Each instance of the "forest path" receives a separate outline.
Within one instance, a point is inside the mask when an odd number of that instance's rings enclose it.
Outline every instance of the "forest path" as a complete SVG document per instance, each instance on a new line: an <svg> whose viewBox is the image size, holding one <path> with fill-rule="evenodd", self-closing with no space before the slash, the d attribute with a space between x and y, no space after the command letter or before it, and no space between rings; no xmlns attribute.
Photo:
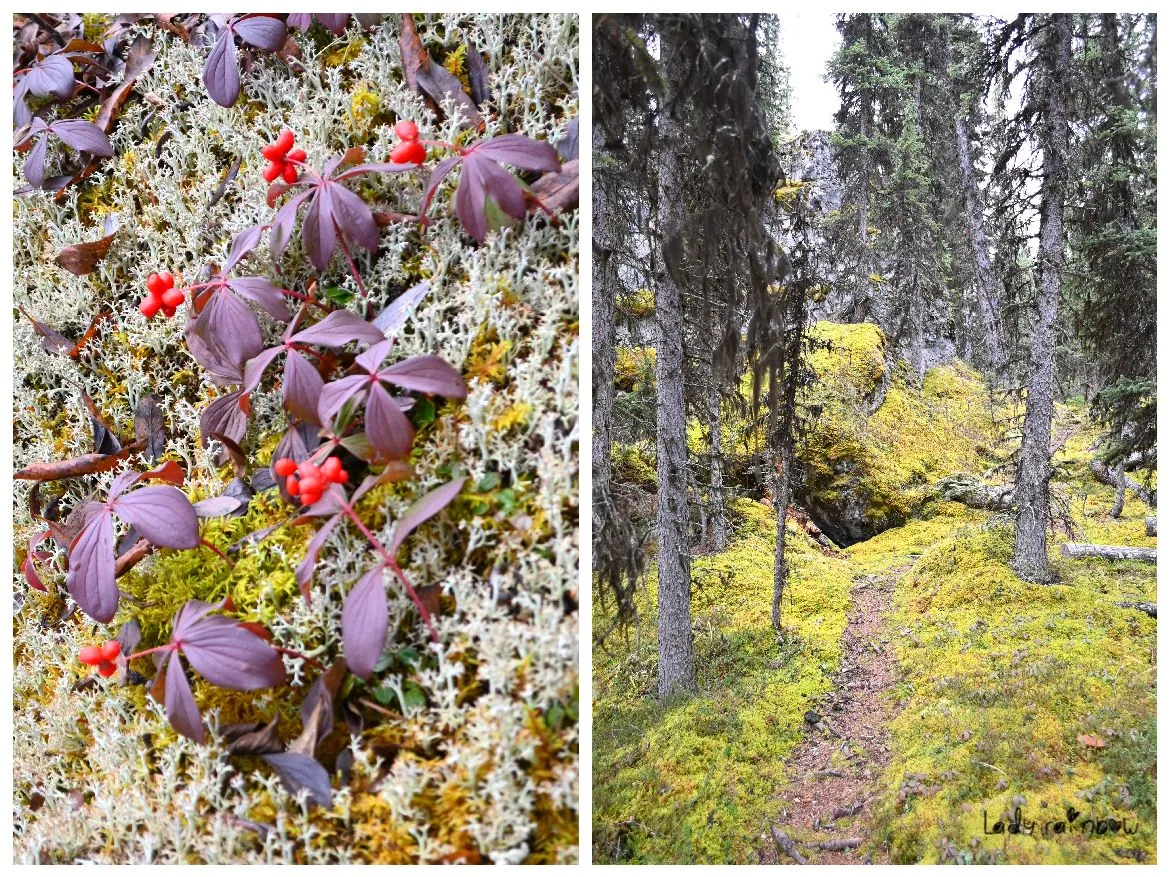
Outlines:
<svg viewBox="0 0 1170 877"><path fill-rule="evenodd" d="M865 851L878 779L889 761L888 725L894 711L887 694L898 678L895 659L886 631L885 617L891 606L895 582L913 566L909 562L877 574L858 575L854 580L852 603L843 637L844 652L833 689L806 718L805 735L787 764L792 781L782 795L773 832L773 844L759 852L762 863L792 864L792 853L777 847L789 846L814 864L889 863L884 855L874 860ZM817 845L835 843L846 849L825 849Z"/></svg>

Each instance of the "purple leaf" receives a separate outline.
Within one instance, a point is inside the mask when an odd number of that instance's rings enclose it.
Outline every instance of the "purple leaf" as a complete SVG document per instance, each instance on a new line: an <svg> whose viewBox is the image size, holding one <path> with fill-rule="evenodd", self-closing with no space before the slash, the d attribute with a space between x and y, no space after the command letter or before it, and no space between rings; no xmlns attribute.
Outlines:
<svg viewBox="0 0 1170 877"><path fill-rule="evenodd" d="M331 313L318 323L293 335L289 340L297 342L315 344L330 347L339 347L353 341L363 341L374 344L385 339L381 331L370 323L348 310L338 310Z"/></svg>
<svg viewBox="0 0 1170 877"><path fill-rule="evenodd" d="M208 447L214 433L225 436L238 444L242 441L247 431L248 417L241 406L241 402L246 391L239 390L217 397L200 415L200 438L202 447Z"/></svg>
<svg viewBox="0 0 1170 877"><path fill-rule="evenodd" d="M205 729L180 660L176 655L158 672L165 672L164 701L168 720L175 730L198 743L203 743L205 738Z"/></svg>
<svg viewBox="0 0 1170 877"><path fill-rule="evenodd" d="M337 228L349 239L371 252L377 250L379 238L377 226L369 206L356 194L343 186L335 185L329 188L334 219Z"/></svg>
<svg viewBox="0 0 1170 877"><path fill-rule="evenodd" d="M279 262L291 238L292 232L296 217L296 213L301 204L314 193L311 189L300 193L290 201L285 203L276 213L269 231L269 243L271 256L275 262Z"/></svg>
<svg viewBox="0 0 1170 877"><path fill-rule="evenodd" d="M317 411L318 400L325 384L319 372L296 350L290 348L286 359L282 392L285 404L289 411L302 420L319 426Z"/></svg>
<svg viewBox="0 0 1170 877"><path fill-rule="evenodd" d="M219 385L238 384L243 383L243 372L240 367L229 362L221 361L219 351L208 344L196 331L198 323L196 318L189 318L184 331L187 347L192 356L209 374L213 382Z"/></svg>
<svg viewBox="0 0 1170 877"><path fill-rule="evenodd" d="M465 161L465 175L471 167L478 176L483 189L483 196L485 200L489 198L496 202L503 211L514 219L522 219L526 212L526 207L523 188L515 177L496 163L482 160Z"/></svg>
<svg viewBox="0 0 1170 877"><path fill-rule="evenodd" d="M283 322L287 322L291 319L291 315L286 307L282 288L278 287L267 278L256 276L232 278L227 284L234 292L258 305L272 317Z"/></svg>
<svg viewBox="0 0 1170 877"><path fill-rule="evenodd" d="M579 120L576 116L568 125L564 136L556 145L557 152L561 159L566 162L578 159L579 149Z"/></svg>
<svg viewBox="0 0 1170 877"><path fill-rule="evenodd" d="M228 258L221 270L222 275L228 273L235 265L258 245L263 229L262 224L246 228L234 238Z"/></svg>
<svg viewBox="0 0 1170 877"><path fill-rule="evenodd" d="M111 158L114 154L113 148L106 134L96 125L90 122L81 120L66 120L55 122L50 126L50 130L67 145L78 151L84 151L94 155Z"/></svg>
<svg viewBox="0 0 1170 877"><path fill-rule="evenodd" d="M119 595L116 583L112 517L107 511L89 520L70 546L67 579L67 587L70 594L84 612L96 621L107 623L112 620L117 609Z"/></svg>
<svg viewBox="0 0 1170 877"><path fill-rule="evenodd" d="M237 61L237 53L231 28L225 28L220 33L217 41L207 59L204 71L203 80L209 94L215 102L224 107L231 107L239 96L241 84Z"/></svg>
<svg viewBox="0 0 1170 877"><path fill-rule="evenodd" d="M345 404L348 400L360 392L371 383L369 377L365 375L355 375L345 377L325 385L320 393L317 409L317 415L321 424L329 424L334 416Z"/></svg>
<svg viewBox="0 0 1170 877"><path fill-rule="evenodd" d="M331 14L329 13L316 13L315 15L318 21L327 29L339 37L344 33L349 16L348 13Z"/></svg>
<svg viewBox="0 0 1170 877"><path fill-rule="evenodd" d="M442 396L451 399L464 399L467 394L467 386L461 375L443 359L434 355L421 355L408 358L379 372L379 377L405 389Z"/></svg>
<svg viewBox="0 0 1170 877"><path fill-rule="evenodd" d="M373 447L383 455L393 459L403 459L409 455L414 439L414 427L388 392L378 382L371 385L366 401L365 418L366 433Z"/></svg>
<svg viewBox="0 0 1170 877"><path fill-rule="evenodd" d="M420 216L425 216L435 193L443 180L462 160L462 156L451 156L439 162L432 171L427 185L419 212Z"/></svg>
<svg viewBox="0 0 1170 877"><path fill-rule="evenodd" d="M223 495L216 497L212 497L196 502L193 507L197 517L203 519L221 517L231 514L239 509L243 503L240 498Z"/></svg>
<svg viewBox="0 0 1170 877"><path fill-rule="evenodd" d="M373 324L387 336L393 336L400 332L413 310L417 307L430 291L430 284L426 281L422 281L401 294L373 320Z"/></svg>
<svg viewBox="0 0 1170 877"><path fill-rule="evenodd" d="M332 807L332 790L328 774L323 766L312 757L299 753L286 752L259 756L275 769L289 791L295 795L302 789L306 789L311 800L325 807Z"/></svg>
<svg viewBox="0 0 1170 877"><path fill-rule="evenodd" d="M495 137L481 142L468 150L467 158L480 157L509 164L527 170L553 172L560 170L560 163L555 149L546 142L534 140L524 135L514 133Z"/></svg>
<svg viewBox="0 0 1170 877"><path fill-rule="evenodd" d="M211 612L223 609L226 604L226 599L214 604L195 599L188 600L178 611L172 624L172 643L178 642L185 633Z"/></svg>
<svg viewBox="0 0 1170 877"><path fill-rule="evenodd" d="M487 220L485 210L485 194L481 175L477 172L475 163L470 163L465 160L454 200L457 216L461 224L468 234L479 243L483 242L487 232Z"/></svg>
<svg viewBox="0 0 1170 877"><path fill-rule="evenodd" d="M239 373L246 362L256 356L264 349L259 324L256 317L250 309L229 292L222 289L216 289L195 322L194 332L204 343L211 354L212 364ZM201 361L210 371L212 366Z"/></svg>
<svg viewBox="0 0 1170 877"><path fill-rule="evenodd" d="M284 666L280 655L266 641L232 619L218 615L207 615L187 627L180 637L173 637L193 668L208 681L220 687L243 691L282 685L286 678Z"/></svg>
<svg viewBox="0 0 1170 877"><path fill-rule="evenodd" d="M42 187L45 181L45 165L47 150L47 134L42 134L30 151L23 167L24 176L33 186Z"/></svg>
<svg viewBox="0 0 1170 877"><path fill-rule="evenodd" d="M311 13L290 13L286 19L286 23L287 27L305 31L309 30L313 16Z"/></svg>
<svg viewBox="0 0 1170 877"><path fill-rule="evenodd" d="M333 199L330 189L332 184L324 183L316 188L314 196L305 214L302 229L302 243L310 260L319 272L323 272L331 260L337 245L337 232L333 217Z"/></svg>
<svg viewBox="0 0 1170 877"><path fill-rule="evenodd" d="M243 374L243 391L252 392L259 384L267 368L278 355L289 349L283 344L265 350L245 363Z"/></svg>
<svg viewBox="0 0 1170 877"><path fill-rule="evenodd" d="M39 97L53 97L59 100L66 100L73 94L75 83L75 76L72 64L64 55L51 55L32 66L24 80L28 91Z"/></svg>
<svg viewBox="0 0 1170 877"><path fill-rule="evenodd" d="M319 555L332 531L341 521L341 516L334 516L325 522L314 535L308 544L305 556L295 569L295 577L306 604L311 603L310 590L310 585L314 569Z"/></svg>
<svg viewBox="0 0 1170 877"><path fill-rule="evenodd" d="M199 546L198 518L189 500L183 492L174 487L163 485L140 487L120 497L112 503L113 510L122 520L130 524L153 545L178 549L190 549Z"/></svg>
<svg viewBox="0 0 1170 877"><path fill-rule="evenodd" d="M109 489L107 499L111 503L121 495L126 490L141 478L142 473L133 470L129 470L121 473L114 478Z"/></svg>
<svg viewBox="0 0 1170 877"><path fill-rule="evenodd" d="M420 525L452 502L462 489L467 478L457 478L431 491L412 504L397 522L387 549L390 556L395 556L404 539Z"/></svg>
<svg viewBox="0 0 1170 877"><path fill-rule="evenodd" d="M233 23L232 28L244 41L256 47L271 51L276 51L282 48L286 40L287 32L285 23L279 19L266 15L254 15L239 19Z"/></svg>
<svg viewBox="0 0 1170 877"><path fill-rule="evenodd" d="M388 609L383 578L383 566L377 566L362 577L346 596L342 612L342 628L344 655L350 671L361 678L369 678L384 648L388 626Z"/></svg>
<svg viewBox="0 0 1170 877"><path fill-rule="evenodd" d="M333 177L333 181L338 182L360 175L370 173L390 173L410 171L416 170L420 165L407 163L384 162L386 163L367 163L356 165Z"/></svg>
<svg viewBox="0 0 1170 877"><path fill-rule="evenodd" d="M366 371L372 374L376 373L380 365L394 345L394 341L386 339L371 346L355 359L355 364Z"/></svg>

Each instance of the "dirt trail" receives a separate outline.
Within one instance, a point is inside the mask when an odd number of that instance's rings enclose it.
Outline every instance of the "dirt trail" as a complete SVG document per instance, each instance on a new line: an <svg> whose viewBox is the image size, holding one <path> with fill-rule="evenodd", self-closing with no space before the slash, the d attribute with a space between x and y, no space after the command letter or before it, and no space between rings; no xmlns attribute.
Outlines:
<svg viewBox="0 0 1170 877"><path fill-rule="evenodd" d="M889 570L882 575L861 575L854 580L852 602L843 639L844 653L834 688L806 716L805 735L787 764L792 781L780 800L772 835L780 841L767 841L759 852L763 863L793 864L792 855L777 848L787 838L810 864L889 863L884 854L869 855L866 850L876 783L889 760L888 725L893 713L887 693L896 680L895 660L885 628L884 616L890 608L894 584L910 567L909 563ZM860 849L824 850L816 845L823 842L844 842L861 839Z"/></svg>

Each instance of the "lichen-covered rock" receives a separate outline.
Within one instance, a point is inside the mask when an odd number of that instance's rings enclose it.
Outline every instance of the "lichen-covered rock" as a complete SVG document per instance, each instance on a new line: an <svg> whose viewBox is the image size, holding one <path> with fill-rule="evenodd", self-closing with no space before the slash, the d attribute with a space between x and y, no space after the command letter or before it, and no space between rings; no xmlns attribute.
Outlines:
<svg viewBox="0 0 1170 877"><path fill-rule="evenodd" d="M356 256L374 313L421 279L433 287L398 339L395 356L436 352L462 372L471 389L466 402L445 404L419 433L412 459L420 478L377 489L361 509L382 538L415 498L459 471L470 485L443 520L417 530L401 557L414 582L440 586L439 643L431 644L403 594L390 590L391 645L420 656L381 675L386 693L410 685L410 699L358 690L366 727L352 734L343 720L324 749L337 791L330 810L296 801L258 758L228 758L219 734L229 722L276 719L286 741L300 729L299 704L316 672L294 658L285 688L242 694L198 683L194 694L213 732L206 747L176 736L143 685L106 681L78 690L77 647L115 632L63 611L63 555L41 564L50 593L32 593L18 575L14 624L14 855L19 862L162 863L573 862L577 853L578 248L576 215L533 216L474 247L449 209L452 180L439 192L425 234L406 222L382 229L378 256ZM117 155L60 201L38 193L14 201L15 303L66 336L78 338L101 308L113 311L76 361L49 354L23 317L15 324L15 465L57 460L93 450L83 390L122 435L132 434L135 405L148 393L160 397L168 437L164 455L184 466L193 499L218 494L232 477L199 442L198 415L219 393L188 354L179 322L144 319L136 309L148 273L165 268L192 281L207 261L222 263L234 234L273 215L265 200L260 149L287 126L314 164L357 144L382 161L394 143L393 119L415 118L427 139L461 139L457 118L437 121L403 79L396 15L369 31L335 39L320 29L293 35L302 53L297 73L269 54L250 67L237 105L221 108L208 98L201 79L206 51L149 26L159 54L110 134ZM368 547L344 526L333 532L318 566L312 604L302 602L292 577L311 529L287 527L228 565L208 552L160 552L119 582L129 595L117 620L138 619L151 645L183 600L232 597L242 617L266 623L278 644L328 662L340 654L340 601L368 561ZM556 143L577 113L578 23L575 15L417 15L421 39L464 77L457 50L469 40L490 57L491 134L506 129ZM378 209L413 213L427 183L425 173L368 176L357 191ZM277 392L256 393L245 451L265 466L287 421ZM99 237L106 216L118 217L118 237L94 274L74 276L52 261L64 246ZM242 517L207 523L203 536L222 549L251 529L282 521L291 509L267 494ZM298 234L282 263L281 283L289 289L354 287L340 258L319 277L301 251ZM112 480L111 473L48 485L40 498L68 509ZM25 482L16 487L14 526L19 560L34 529ZM249 258L256 274L273 271L263 248ZM236 158L240 170L213 199ZM270 340L279 326L261 317Z"/></svg>

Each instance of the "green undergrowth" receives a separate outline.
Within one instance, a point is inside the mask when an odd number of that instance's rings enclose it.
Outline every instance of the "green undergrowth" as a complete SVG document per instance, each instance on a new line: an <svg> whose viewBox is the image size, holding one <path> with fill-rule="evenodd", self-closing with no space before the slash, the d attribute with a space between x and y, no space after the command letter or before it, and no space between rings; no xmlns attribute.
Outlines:
<svg viewBox="0 0 1170 877"><path fill-rule="evenodd" d="M891 725L892 760L882 779L873 846L888 846L892 862L1097 863L1155 861L1156 621L1117 602L1157 599L1155 568L1145 563L1061 559L1057 550L1065 534L1051 538L1052 563L1059 582L1048 586L1024 583L1010 569L1014 530L1010 519L941 502L936 516L895 529L849 549L851 560L868 571L914 565L898 582L888 623L902 678L892 694L900 710ZM1085 422L1083 408L1060 406L1055 432L1076 429L1057 459L1063 464L1053 489L1070 497L1072 525L1079 539L1126 545L1154 545L1138 526L1151 511L1131 495L1121 521L1107 517L1114 491L1088 475L1089 450L1100 434ZM1085 820L1126 820L1121 832L1095 821L1087 834ZM1033 822L1031 835L1010 830L1018 806L1024 830Z"/></svg>
<svg viewBox="0 0 1170 877"><path fill-rule="evenodd" d="M655 699L656 649L654 634L656 570L652 563L639 602L639 622L623 636L615 633L594 657L594 853L596 861L710 863L749 860L785 779L784 760L799 740L803 713L828 689L839 662L851 578L846 561L822 555L793 531L790 585L784 607L787 633L779 647L770 623L775 517L767 507L746 499L732 502L734 539L724 552L695 559L692 566L697 693L660 703Z"/></svg>

